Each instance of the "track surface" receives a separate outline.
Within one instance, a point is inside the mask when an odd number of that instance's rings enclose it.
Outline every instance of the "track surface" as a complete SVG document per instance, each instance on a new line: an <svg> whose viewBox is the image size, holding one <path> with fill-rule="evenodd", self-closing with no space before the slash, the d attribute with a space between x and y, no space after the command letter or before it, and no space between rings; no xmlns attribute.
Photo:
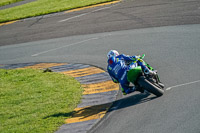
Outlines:
<svg viewBox="0 0 200 133"><path fill-rule="evenodd" d="M200 4L199 0L142 0L125 0L121 2L121 3L98 8L84 10L79 12L75 12L66 14L62 14L52 17L48 17L42 16L35 19L21 21L17 23L8 26L0 27L0 46L3 45L14 44L33 41L40 40L69 36L74 35L89 34L105 32L124 30L139 28L144 28L161 26L176 25L191 24L195 24L200 22Z"/></svg>
<svg viewBox="0 0 200 133"><path fill-rule="evenodd" d="M92 64L106 69L106 54L111 49L115 49L122 53L131 55L146 53L146 61L157 69L162 80L166 86L172 88L166 91L164 97L156 98L152 95L144 95L135 93L127 96L122 96L116 102L114 107L108 114L91 132L100 133L107 132L112 133L128 133L132 132L139 133L155 133L159 132L166 133L170 132L175 133L200 133L200 107L200 88L199 90L200 82L200 64L199 60L200 56L200 7L200 1L178 0L169 0L165 1L157 0L132 0L128 0L115 5L106 6L72 13L55 16L27 20L9 25L0 27L0 45L7 45L0 47L0 64L8 64L30 62L63 62ZM17 44L15 45L8 45L9 44Z"/></svg>

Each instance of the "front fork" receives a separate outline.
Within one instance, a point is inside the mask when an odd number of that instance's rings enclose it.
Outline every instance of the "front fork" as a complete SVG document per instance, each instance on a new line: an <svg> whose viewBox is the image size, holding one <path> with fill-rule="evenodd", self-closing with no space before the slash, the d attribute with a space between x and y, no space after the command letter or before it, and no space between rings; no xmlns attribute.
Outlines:
<svg viewBox="0 0 200 133"><path fill-rule="evenodd" d="M164 84L162 84L159 77L157 73L157 70L154 70L154 68L150 66L150 65L145 62L144 61L144 65L147 67L148 67L149 70L153 72L147 75L144 76L146 77L152 81L152 82L157 84L158 85L160 86L158 87L164 88Z"/></svg>

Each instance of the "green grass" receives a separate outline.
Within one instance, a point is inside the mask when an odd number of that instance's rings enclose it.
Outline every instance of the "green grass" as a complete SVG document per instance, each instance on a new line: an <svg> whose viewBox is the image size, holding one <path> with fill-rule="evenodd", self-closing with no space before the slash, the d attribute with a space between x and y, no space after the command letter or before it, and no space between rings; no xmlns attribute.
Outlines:
<svg viewBox="0 0 200 133"><path fill-rule="evenodd" d="M25 18L42 15L51 13L63 11L87 6L105 2L114 1L112 0L37 0L37 1L29 3L19 6L7 9L1 10L0 11L0 22L5 22Z"/></svg>
<svg viewBox="0 0 200 133"><path fill-rule="evenodd" d="M0 132L5 133L48 133L56 131L64 122L65 119L70 117L74 109L80 101L82 94L82 90L79 84L75 79L62 74L55 73L51 72L44 73L40 70L24 69L26 70L4 70L0 69Z"/></svg>
<svg viewBox="0 0 200 133"><path fill-rule="evenodd" d="M0 6L2 6L10 4L21 1L24 1L22 0L0 0Z"/></svg>

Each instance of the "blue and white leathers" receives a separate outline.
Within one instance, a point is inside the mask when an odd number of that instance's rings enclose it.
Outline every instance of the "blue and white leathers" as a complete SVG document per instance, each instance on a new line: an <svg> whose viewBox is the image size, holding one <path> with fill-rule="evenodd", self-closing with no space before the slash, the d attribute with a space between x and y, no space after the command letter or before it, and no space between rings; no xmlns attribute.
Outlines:
<svg viewBox="0 0 200 133"><path fill-rule="evenodd" d="M112 58L108 59L108 63L107 70L112 79L115 83L120 83L122 92L128 93L130 92L130 88L129 86L130 82L127 79L127 70L129 70L133 67L135 67L135 65L138 65L142 67L142 68L146 68L145 67L142 62L143 61L137 61L137 64L136 62L131 64L128 66L124 63L130 61L135 61L139 58L136 56L127 56L123 54L117 56L115 57L110 57Z"/></svg>

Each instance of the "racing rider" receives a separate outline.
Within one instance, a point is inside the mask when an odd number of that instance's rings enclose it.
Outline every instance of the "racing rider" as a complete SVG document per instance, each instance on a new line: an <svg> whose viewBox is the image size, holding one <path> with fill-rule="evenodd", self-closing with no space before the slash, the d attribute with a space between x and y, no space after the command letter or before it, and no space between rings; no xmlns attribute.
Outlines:
<svg viewBox="0 0 200 133"><path fill-rule="evenodd" d="M122 54L118 55L120 54L115 50L110 50L107 55L108 59L108 63L107 70L114 83L120 83L122 93L125 95L135 91L140 91L142 94L144 91L144 90L140 88L136 88L135 86L131 87L129 86L130 82L127 79L127 72L133 67L134 63L127 65L126 66L127 62L137 62L138 65L142 67L143 71L147 72L150 71L144 64L142 59L139 58L139 56L130 56Z"/></svg>

